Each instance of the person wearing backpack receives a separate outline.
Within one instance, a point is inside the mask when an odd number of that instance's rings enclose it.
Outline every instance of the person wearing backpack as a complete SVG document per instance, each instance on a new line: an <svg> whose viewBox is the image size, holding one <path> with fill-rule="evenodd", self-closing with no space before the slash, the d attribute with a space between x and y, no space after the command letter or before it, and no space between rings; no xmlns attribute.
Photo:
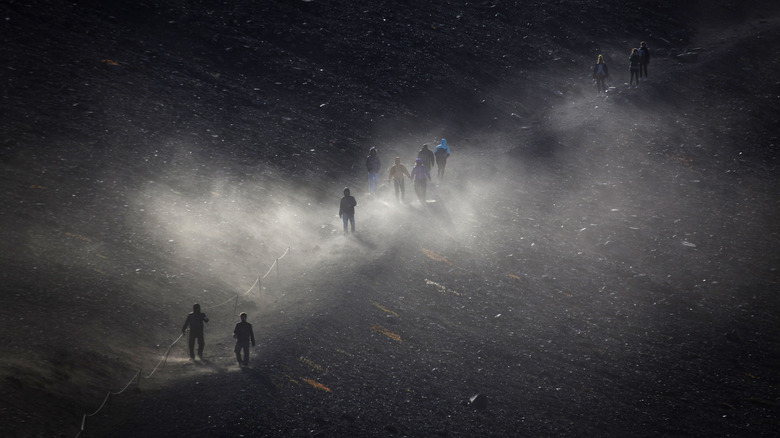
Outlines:
<svg viewBox="0 0 780 438"><path fill-rule="evenodd" d="M597 56L597 61L594 67L593 76L596 82L597 90L600 95L601 90L606 91L606 79L608 76L608 67L604 60L601 54Z"/></svg>
<svg viewBox="0 0 780 438"><path fill-rule="evenodd" d="M640 56L639 61L640 62L639 67L639 77L645 77L642 79L646 81L648 77L647 70L647 66L650 61L650 52L647 47L646 42L642 41L640 44L639 53Z"/></svg>
<svg viewBox="0 0 780 438"><path fill-rule="evenodd" d="M432 167L435 161L434 153L428 148L428 144L424 144L418 153L417 158L421 160L423 165L428 170L432 169Z"/></svg>
<svg viewBox="0 0 780 438"><path fill-rule="evenodd" d="M450 155L450 149L447 144L446 139L442 139L440 144L435 148L434 153L436 163L438 172L438 178L441 180L444 174L447 160Z"/></svg>
<svg viewBox="0 0 780 438"><path fill-rule="evenodd" d="M639 78L639 74L640 56L637 48L632 48L631 53L629 58L630 68L630 77L629 88L633 83L634 78L636 78L636 86L638 89Z"/></svg>

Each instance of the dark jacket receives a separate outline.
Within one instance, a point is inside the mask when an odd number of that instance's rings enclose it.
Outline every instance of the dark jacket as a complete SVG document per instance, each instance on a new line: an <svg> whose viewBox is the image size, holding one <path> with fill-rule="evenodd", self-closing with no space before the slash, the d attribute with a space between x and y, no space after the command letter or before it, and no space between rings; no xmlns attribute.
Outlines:
<svg viewBox="0 0 780 438"><path fill-rule="evenodd" d="M594 65L593 76L596 79L598 75L599 65L603 66L602 67L604 77L608 77L608 68L606 63L602 62L601 64L597 63Z"/></svg>
<svg viewBox="0 0 780 438"><path fill-rule="evenodd" d="M638 52L636 53L632 53L629 58L630 65L630 69L633 70L637 70L639 69L640 57Z"/></svg>
<svg viewBox="0 0 780 438"><path fill-rule="evenodd" d="M377 153L372 153L367 156L366 161L366 165L368 172L373 173L379 173L381 166L380 160Z"/></svg>
<svg viewBox="0 0 780 438"><path fill-rule="evenodd" d="M188 315L183 326L182 331L183 333L189 326L190 330L190 333L202 333L204 329L204 322L208 322L209 320L205 313L196 313L192 312L188 314Z"/></svg>
<svg viewBox="0 0 780 438"><path fill-rule="evenodd" d="M252 325L246 321L242 321L237 323L234 330L234 336L239 343L245 343L250 341L253 346L255 345L255 340Z"/></svg>
<svg viewBox="0 0 780 438"><path fill-rule="evenodd" d="M417 158L421 159L424 166L428 169L432 168L432 166L435 162L435 157L433 151L429 150L427 145L424 145L418 153Z"/></svg>
<svg viewBox="0 0 780 438"><path fill-rule="evenodd" d="M640 62L640 63L645 64L649 64L650 58L650 54L649 50L646 46L644 47L639 48Z"/></svg>
<svg viewBox="0 0 780 438"><path fill-rule="evenodd" d="M350 195L346 195L341 198L339 213L339 218L344 214L354 215L355 211L356 201L354 197Z"/></svg>

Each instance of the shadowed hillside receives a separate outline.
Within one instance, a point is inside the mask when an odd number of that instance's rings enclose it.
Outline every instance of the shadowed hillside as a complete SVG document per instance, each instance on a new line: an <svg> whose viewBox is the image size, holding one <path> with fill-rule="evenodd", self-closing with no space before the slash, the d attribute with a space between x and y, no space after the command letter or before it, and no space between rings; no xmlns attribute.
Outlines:
<svg viewBox="0 0 780 438"><path fill-rule="evenodd" d="M773 436L778 420L778 311L777 145L780 110L778 9L774 2L533 2L347 2L311 1L7 2L2 29L1 117L3 298L0 307L3 436L77 436L83 414L95 412L108 392L121 390L140 369L138 382L85 423L88 436L532 436ZM445 179L430 182L427 202L419 202L408 180L405 202L396 204L387 171L397 155L410 170L421 144L436 145L443 137L453 147ZM175 342L165 366L147 378L174 340L195 301L208 312L205 361L187 362L186 342ZM239 311L248 313L258 339L249 368L236 367L231 334ZM628 88L628 53L643 40L653 50L648 80ZM345 185L357 198L357 234L345 238L336 212ZM369 196L364 161L370 147L377 147L383 164L378 195ZM610 65L609 92L597 95L590 75L598 53Z"/></svg>

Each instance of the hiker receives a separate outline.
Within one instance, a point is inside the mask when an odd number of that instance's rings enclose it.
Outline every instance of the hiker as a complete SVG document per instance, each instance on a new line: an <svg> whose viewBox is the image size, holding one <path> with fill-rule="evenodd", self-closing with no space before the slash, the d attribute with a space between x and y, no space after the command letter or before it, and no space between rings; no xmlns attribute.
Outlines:
<svg viewBox="0 0 780 438"><path fill-rule="evenodd" d="M606 93L606 82L605 82L608 77L608 67L604 60L602 54L598 55L596 64L594 65L593 76L596 82L597 89L597 93L600 94L602 89Z"/></svg>
<svg viewBox="0 0 780 438"><path fill-rule="evenodd" d="M356 201L354 197L350 195L350 189L346 186L343 191L344 196L341 199L340 203L339 216L343 221L344 233L348 235L348 221L351 225L351 232L355 233L355 221L354 217L355 211Z"/></svg>
<svg viewBox="0 0 780 438"><path fill-rule="evenodd" d="M438 172L438 178L442 179L444 174L447 160L450 155L450 149L446 142L446 139L442 139L440 144L434 149L434 154Z"/></svg>
<svg viewBox="0 0 780 438"><path fill-rule="evenodd" d="M633 80L636 76L636 86L638 89L639 79L639 74L640 56L637 48L633 48L630 55L629 59L630 65L630 80L629 87L633 84Z"/></svg>
<svg viewBox="0 0 780 438"><path fill-rule="evenodd" d="M640 55L639 62L640 62L639 67L639 77L645 77L642 79L646 81L648 77L647 70L647 66L650 61L650 52L647 46L645 41L640 42L639 55Z"/></svg>
<svg viewBox="0 0 780 438"><path fill-rule="evenodd" d="M379 174L381 167L381 163L377 153L377 149L375 147L371 147L368 155L366 159L366 165L368 173L369 185L369 194L372 195L376 192L378 182Z"/></svg>
<svg viewBox="0 0 780 438"><path fill-rule="evenodd" d="M189 326L189 338L188 343L190 359L195 360L194 349L196 339L198 343L198 358L202 360L202 356L205 344L204 339L204 323L207 323L209 320L205 313L201 313L201 306L197 303L193 305L193 311L189 313L182 328L182 336L186 331Z"/></svg>
<svg viewBox="0 0 780 438"><path fill-rule="evenodd" d="M253 348L255 345L255 340L252 325L247 322L247 314L243 311L240 315L241 322L237 323L234 329L233 336L236 340L236 345L234 350L239 366L248 366L250 341ZM241 353L243 349L243 360Z"/></svg>
<svg viewBox="0 0 780 438"><path fill-rule="evenodd" d="M427 181L431 179L430 173L423 163L422 158L416 159L415 166L411 173L411 179L413 180L415 191L421 203L426 203Z"/></svg>
<svg viewBox="0 0 780 438"><path fill-rule="evenodd" d="M428 144L424 144L418 153L417 158L422 160L422 164L424 165L426 169L430 170L435 162L435 158L433 152L428 148Z"/></svg>
<svg viewBox="0 0 780 438"><path fill-rule="evenodd" d="M411 178L411 176L407 168L400 163L400 158L395 156L395 164L390 168L388 182L392 181L394 185L395 197L398 202L403 202L405 193L404 182L404 176Z"/></svg>

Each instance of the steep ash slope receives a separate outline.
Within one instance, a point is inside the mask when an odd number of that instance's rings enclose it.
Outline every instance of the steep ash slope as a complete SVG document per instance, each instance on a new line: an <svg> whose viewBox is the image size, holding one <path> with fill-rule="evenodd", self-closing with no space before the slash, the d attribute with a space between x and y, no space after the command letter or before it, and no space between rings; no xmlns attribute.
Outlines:
<svg viewBox="0 0 780 438"><path fill-rule="evenodd" d="M95 411L107 389L119 390L140 367L148 372L165 352L193 301L215 306L241 294L290 246L293 254L280 262L281 280L271 277L241 301L262 340L244 374L231 364L233 308L211 309L206 364L188 364L180 342L166 368L87 423L90 434L112 436L211 434L285 436L732 435L771 436L777 421L778 284L776 155L778 106L777 62L778 16L773 2L679 4L675 2L436 2L426 5L391 2L180 2L10 2L3 28L2 75L3 251L2 352L3 432L12 436L72 436L83 413ZM455 149L445 182L431 188L432 203L394 206L387 185L373 201L364 194L362 160L369 146L379 146L385 164L398 154L408 165L421 143L448 138ZM624 65L628 49L644 38L654 50L650 81L628 90ZM334 207L344 184L358 192L358 237L343 240ZM612 91L601 97L591 89L590 67L598 52L613 66ZM466 403L477 392L487 397L485 410Z"/></svg>

